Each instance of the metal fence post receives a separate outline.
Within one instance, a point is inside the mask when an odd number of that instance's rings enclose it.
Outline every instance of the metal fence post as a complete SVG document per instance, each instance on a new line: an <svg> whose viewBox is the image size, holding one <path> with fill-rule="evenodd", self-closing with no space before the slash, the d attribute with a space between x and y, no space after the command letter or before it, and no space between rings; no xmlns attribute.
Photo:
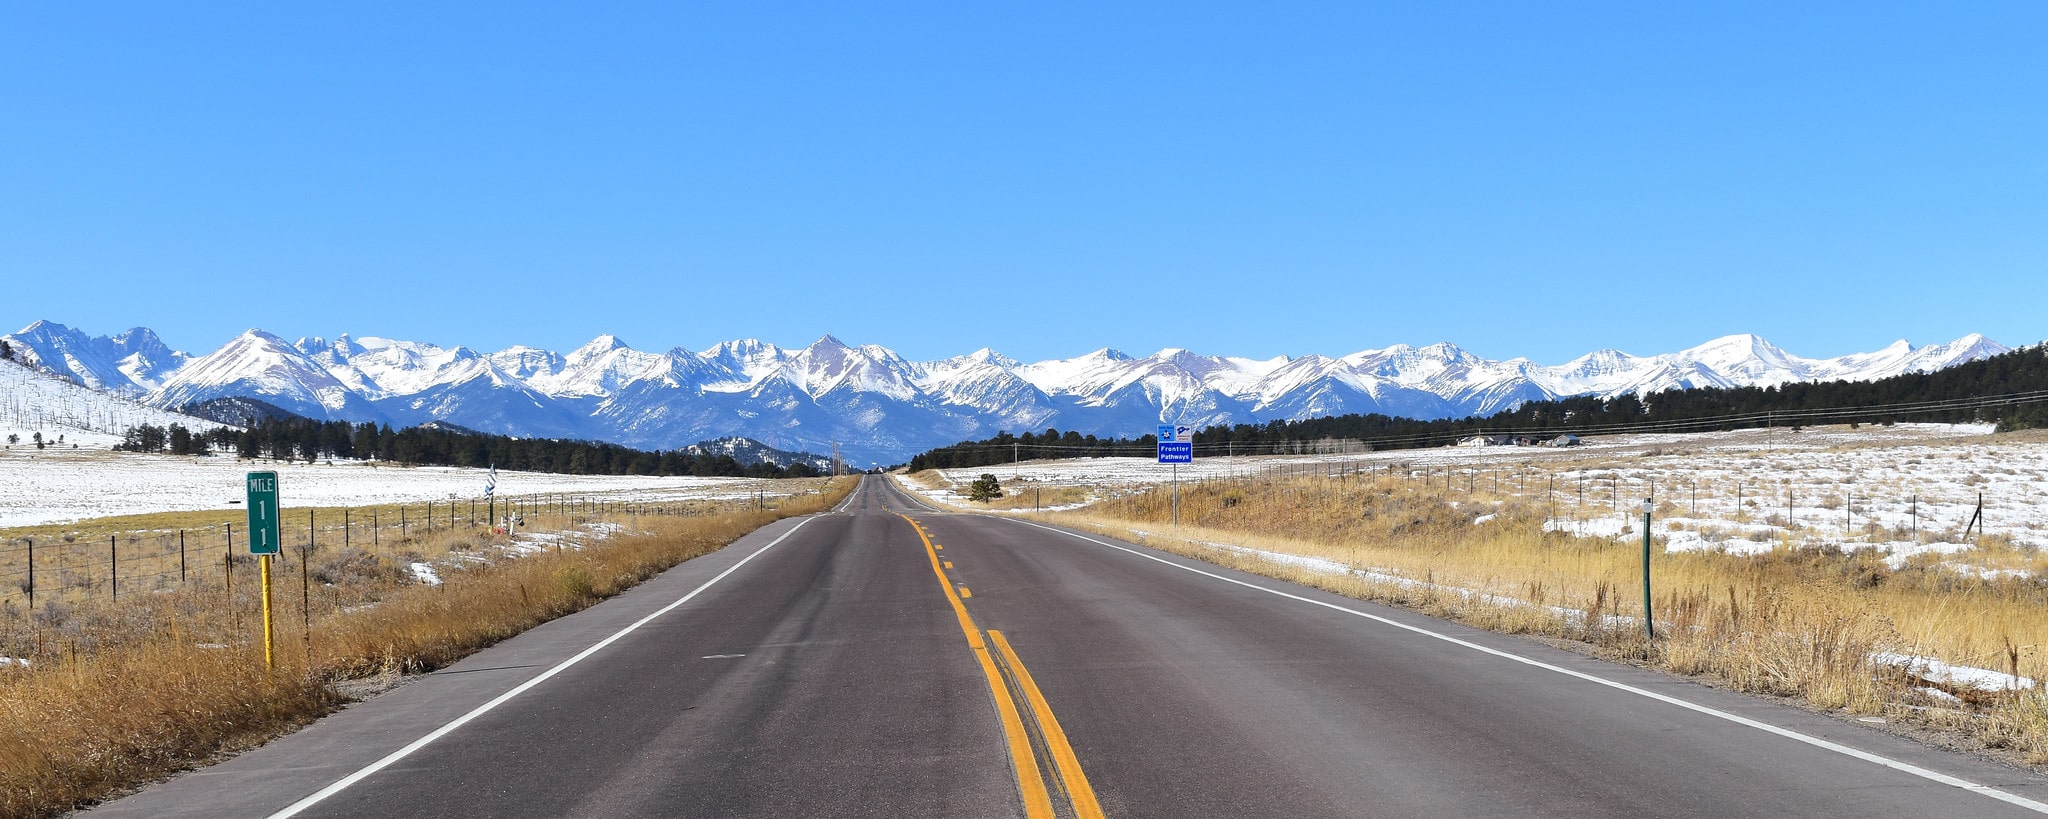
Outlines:
<svg viewBox="0 0 2048 819"><path fill-rule="evenodd" d="M1655 638L1653 620L1651 578L1651 560L1652 538L1651 532L1652 512L1652 500L1646 499L1642 503L1643 521L1642 578L1645 605L1644 618L1647 638Z"/></svg>

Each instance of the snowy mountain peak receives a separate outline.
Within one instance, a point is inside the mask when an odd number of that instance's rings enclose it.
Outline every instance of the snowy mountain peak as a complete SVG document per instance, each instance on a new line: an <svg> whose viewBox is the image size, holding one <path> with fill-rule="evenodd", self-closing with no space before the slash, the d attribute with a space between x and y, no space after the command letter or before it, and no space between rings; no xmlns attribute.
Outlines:
<svg viewBox="0 0 2048 819"><path fill-rule="evenodd" d="M1717 357L1731 358L1754 357L1768 360L1781 359L1786 356L1785 352L1758 336L1744 333L1724 336L1681 352L1681 355L1697 360L1707 360Z"/></svg>
<svg viewBox="0 0 2048 819"><path fill-rule="evenodd" d="M293 347L325 364L345 362L370 351L371 349L360 344L348 334L344 333L331 340L317 336L301 338L293 343Z"/></svg>
<svg viewBox="0 0 2048 819"><path fill-rule="evenodd" d="M990 364L1008 369L1022 366L1021 362L1000 353L989 347L983 347L961 358L969 362Z"/></svg>
<svg viewBox="0 0 2048 819"><path fill-rule="evenodd" d="M611 334L602 334L568 354L568 359L573 362L590 360L621 349L631 349L616 336Z"/></svg>
<svg viewBox="0 0 2048 819"><path fill-rule="evenodd" d="M1781 383L1814 377L1818 362L1796 358L1754 334L1736 334L1719 338L1676 354L1675 359L1697 363L1722 376L1731 377L1738 383Z"/></svg>
<svg viewBox="0 0 2048 819"><path fill-rule="evenodd" d="M1971 333L1945 345L1938 345L1940 349L1946 350L1951 355L1966 353L1979 356L1994 355L2010 351L2011 348L1989 339L1978 333ZM1919 350L1936 349L1932 347Z"/></svg>
<svg viewBox="0 0 2048 819"><path fill-rule="evenodd" d="M844 351L850 349L846 344L831 334L825 334L804 349L806 352L821 353L836 351Z"/></svg>
<svg viewBox="0 0 2048 819"><path fill-rule="evenodd" d="M1449 342L1439 342L1428 346L1416 351L1421 356L1443 362L1464 361L1472 356L1458 346Z"/></svg>
<svg viewBox="0 0 2048 819"><path fill-rule="evenodd" d="M91 337L76 328L40 319L16 333L0 337L16 349L19 360L86 387L126 397L137 397L160 383L161 378L191 360L189 355L169 348L148 328L133 328L115 337Z"/></svg>
<svg viewBox="0 0 2048 819"><path fill-rule="evenodd" d="M169 349L161 340L154 331L148 328L137 326L112 337L113 342L124 349L135 350L147 347Z"/></svg>
<svg viewBox="0 0 2048 819"><path fill-rule="evenodd" d="M1630 367L1642 359L1619 350L1608 348L1589 353L1567 363L1564 367L1576 374L1589 375L1611 372Z"/></svg>
<svg viewBox="0 0 2048 819"><path fill-rule="evenodd" d="M514 346L490 355L493 364L515 377L524 380L555 375L561 371L566 363L561 355L551 351L525 346Z"/></svg>
<svg viewBox="0 0 2048 819"><path fill-rule="evenodd" d="M722 342L713 346L704 352L708 356L730 355L740 357L745 357L767 352L778 352L780 348L757 339L750 338Z"/></svg>
<svg viewBox="0 0 2048 819"><path fill-rule="evenodd" d="M263 345L267 347L290 347L289 343L279 336L263 329L252 327L237 337L237 341L246 341Z"/></svg>
<svg viewBox="0 0 2048 819"><path fill-rule="evenodd" d="M321 420L368 420L381 418L367 400L325 370L320 364L272 333L253 327L211 354L198 358L177 370L146 398L151 405L173 409L222 397L239 396L255 397L292 412Z"/></svg>

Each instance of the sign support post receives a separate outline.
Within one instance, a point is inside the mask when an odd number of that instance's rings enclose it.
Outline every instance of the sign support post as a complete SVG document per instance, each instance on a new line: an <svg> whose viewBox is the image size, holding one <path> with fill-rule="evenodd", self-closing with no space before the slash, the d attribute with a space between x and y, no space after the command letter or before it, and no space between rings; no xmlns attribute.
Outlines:
<svg viewBox="0 0 2048 819"><path fill-rule="evenodd" d="M1172 516L1172 524L1173 528L1177 529L1178 523L1178 482L1177 471L1178 463L1172 464L1172 498L1171 502Z"/></svg>
<svg viewBox="0 0 2048 819"><path fill-rule="evenodd" d="M274 669L275 662L271 570L272 557L280 552L278 493L277 473L273 471L247 473L247 505L249 528L248 544L251 554L259 557L261 569L261 588L264 653L266 669Z"/></svg>
<svg viewBox="0 0 2048 819"><path fill-rule="evenodd" d="M274 669L274 636L272 610L271 554L260 555L262 595L262 621L265 665L267 669Z"/></svg>
<svg viewBox="0 0 2048 819"><path fill-rule="evenodd" d="M1157 428L1157 463L1172 464L1171 524L1177 531L1178 523L1178 464L1193 462L1193 427L1186 425L1160 424Z"/></svg>

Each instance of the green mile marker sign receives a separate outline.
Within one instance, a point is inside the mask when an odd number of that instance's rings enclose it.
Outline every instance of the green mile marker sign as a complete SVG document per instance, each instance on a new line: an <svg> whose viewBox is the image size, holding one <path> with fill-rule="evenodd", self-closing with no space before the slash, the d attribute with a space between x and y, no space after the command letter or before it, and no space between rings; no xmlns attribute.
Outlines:
<svg viewBox="0 0 2048 819"><path fill-rule="evenodd" d="M250 553L256 555L280 554L278 491L278 476L273 470L247 473L248 544Z"/></svg>

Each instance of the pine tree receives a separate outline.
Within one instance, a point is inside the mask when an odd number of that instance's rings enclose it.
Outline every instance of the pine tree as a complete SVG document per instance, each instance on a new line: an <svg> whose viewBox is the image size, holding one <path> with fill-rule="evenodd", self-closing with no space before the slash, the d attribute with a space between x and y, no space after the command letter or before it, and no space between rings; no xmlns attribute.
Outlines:
<svg viewBox="0 0 2048 819"><path fill-rule="evenodd" d="M969 500L979 502L987 502L1004 495L995 474L984 473L970 485L969 494Z"/></svg>

